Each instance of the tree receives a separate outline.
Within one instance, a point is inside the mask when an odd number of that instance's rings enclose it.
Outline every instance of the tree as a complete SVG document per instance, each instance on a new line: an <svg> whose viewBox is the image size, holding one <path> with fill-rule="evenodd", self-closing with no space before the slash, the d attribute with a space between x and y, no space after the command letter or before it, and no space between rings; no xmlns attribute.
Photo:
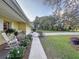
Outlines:
<svg viewBox="0 0 79 59"><path fill-rule="evenodd" d="M34 28L37 28L39 24L39 17L37 15L34 22L33 21L34 25Z"/></svg>
<svg viewBox="0 0 79 59"><path fill-rule="evenodd" d="M34 22L35 27L39 29L48 30L52 30L54 25L56 22L56 21L55 17L51 16L42 16L44 17L39 17L39 21L37 17L36 18ZM39 28L38 26L39 24Z"/></svg>
<svg viewBox="0 0 79 59"><path fill-rule="evenodd" d="M44 0L51 6L52 6L53 11L54 9L53 16L57 17L59 21L64 20L70 21L70 26L71 26L75 27L79 22L79 0ZM63 13L64 14L61 13L62 11ZM63 23L61 22L60 22L61 24Z"/></svg>

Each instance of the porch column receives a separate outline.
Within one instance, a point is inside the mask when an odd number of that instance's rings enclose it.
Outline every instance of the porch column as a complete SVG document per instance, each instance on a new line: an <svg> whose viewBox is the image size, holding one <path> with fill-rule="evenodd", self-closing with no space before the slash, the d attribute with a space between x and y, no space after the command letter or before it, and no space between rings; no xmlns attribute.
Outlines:
<svg viewBox="0 0 79 59"><path fill-rule="evenodd" d="M3 19L0 19L0 31L3 31Z"/></svg>

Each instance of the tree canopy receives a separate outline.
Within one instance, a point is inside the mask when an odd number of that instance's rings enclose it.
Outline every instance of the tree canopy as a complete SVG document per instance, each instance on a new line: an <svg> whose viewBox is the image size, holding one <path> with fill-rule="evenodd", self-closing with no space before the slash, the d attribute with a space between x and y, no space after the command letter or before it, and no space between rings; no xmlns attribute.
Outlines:
<svg viewBox="0 0 79 59"><path fill-rule="evenodd" d="M62 29L62 30L67 29L65 30L70 29L76 29L74 28L79 27L79 0L44 0L46 3L50 5L53 11L52 15L50 16L36 17L36 20L34 22L34 26L35 24L37 28L38 27L40 29L50 30L55 29L57 30ZM54 29L54 27L55 27L55 28ZM58 28L60 29L57 29Z"/></svg>

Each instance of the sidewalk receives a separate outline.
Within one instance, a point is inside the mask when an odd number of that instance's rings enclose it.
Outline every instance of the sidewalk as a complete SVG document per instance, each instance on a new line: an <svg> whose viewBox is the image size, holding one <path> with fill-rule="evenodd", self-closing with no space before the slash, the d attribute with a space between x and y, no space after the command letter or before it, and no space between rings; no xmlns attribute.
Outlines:
<svg viewBox="0 0 79 59"><path fill-rule="evenodd" d="M29 57L29 59L47 59L47 57L42 46L40 41L39 38L35 38L34 40L33 38L31 49Z"/></svg>
<svg viewBox="0 0 79 59"><path fill-rule="evenodd" d="M0 51L0 59L5 59L8 54L9 50L4 50Z"/></svg>
<svg viewBox="0 0 79 59"><path fill-rule="evenodd" d="M43 33L44 36L48 36L57 35L79 35L79 32L52 32L50 33Z"/></svg>
<svg viewBox="0 0 79 59"><path fill-rule="evenodd" d="M8 54L9 50L10 49L3 49L6 48L7 44L6 43L1 45L0 46L0 59L5 59Z"/></svg>

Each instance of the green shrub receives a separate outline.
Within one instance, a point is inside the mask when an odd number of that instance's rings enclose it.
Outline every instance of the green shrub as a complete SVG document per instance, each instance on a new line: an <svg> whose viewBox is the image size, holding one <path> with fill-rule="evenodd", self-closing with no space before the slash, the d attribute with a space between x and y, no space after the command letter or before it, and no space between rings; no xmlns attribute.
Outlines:
<svg viewBox="0 0 79 59"><path fill-rule="evenodd" d="M25 39L20 42L20 46L27 47L30 42L30 40L29 39Z"/></svg>
<svg viewBox="0 0 79 59"><path fill-rule="evenodd" d="M8 59L22 59L23 57L23 53L24 55L23 50L24 52L24 47L27 47L31 41L31 36L29 34L26 38L20 41L20 47L11 49L7 57L5 58Z"/></svg>
<svg viewBox="0 0 79 59"><path fill-rule="evenodd" d="M11 33L10 34L15 32L15 30L13 29L9 29L6 31L6 35L7 33Z"/></svg>
<svg viewBox="0 0 79 59"><path fill-rule="evenodd" d="M23 54L24 48L22 47L17 47L19 48L15 48L11 49L7 57L5 58L8 59L22 59L23 57L24 52Z"/></svg>
<svg viewBox="0 0 79 59"><path fill-rule="evenodd" d="M31 41L32 39L31 40L31 35L27 35L25 38L20 41L20 46L27 47Z"/></svg>
<svg viewBox="0 0 79 59"><path fill-rule="evenodd" d="M25 50L21 47L17 48L14 48L10 50L8 57L8 59L17 59L17 58L21 59L23 56L23 50Z"/></svg>
<svg viewBox="0 0 79 59"><path fill-rule="evenodd" d="M26 39L31 40L32 40L32 35L28 34L30 35L27 35Z"/></svg>

